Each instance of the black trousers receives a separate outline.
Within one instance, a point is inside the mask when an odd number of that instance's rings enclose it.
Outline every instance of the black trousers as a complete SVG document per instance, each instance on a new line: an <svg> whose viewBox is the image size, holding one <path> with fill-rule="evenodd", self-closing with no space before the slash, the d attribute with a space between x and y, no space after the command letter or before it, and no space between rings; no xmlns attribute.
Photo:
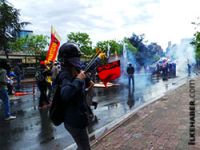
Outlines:
<svg viewBox="0 0 200 150"><path fill-rule="evenodd" d="M90 145L89 137L87 128L74 128L69 126L68 124L64 123L65 127L69 133L70 133L74 140L77 145L77 150L91 150Z"/></svg>
<svg viewBox="0 0 200 150"><path fill-rule="evenodd" d="M128 77L129 90L131 87L131 80L132 82L132 89L134 90L135 89L134 76L133 74L129 74Z"/></svg>
<svg viewBox="0 0 200 150"><path fill-rule="evenodd" d="M42 107L44 105L49 104L49 102L47 94L47 90L48 86L46 82L38 82L38 87L40 91L39 106L40 107Z"/></svg>

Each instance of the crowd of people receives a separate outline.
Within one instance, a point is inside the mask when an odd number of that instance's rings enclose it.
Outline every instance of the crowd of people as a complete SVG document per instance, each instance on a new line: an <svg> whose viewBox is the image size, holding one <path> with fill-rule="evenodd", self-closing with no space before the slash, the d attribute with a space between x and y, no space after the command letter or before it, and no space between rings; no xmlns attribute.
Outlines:
<svg viewBox="0 0 200 150"><path fill-rule="evenodd" d="M90 69L86 73L83 68L87 67L87 63L83 63L80 59L81 55L81 52L78 46L73 43L64 43L59 50L58 57L58 61L53 62L41 61L39 66L36 70L35 78L37 83L38 88L40 92L38 104L38 109L48 109L51 105L53 97L53 93L54 87L59 86L61 87L60 96L61 100L65 109L64 114L64 125L67 131L70 133L77 145L78 149L83 150L90 150L90 145L87 127L95 117L94 113L93 115L92 107L96 110L98 103L92 100L94 95L93 89L94 83L92 79L94 75L94 70ZM11 115L10 106L9 94L12 95L14 91L20 90L21 86L22 70L18 62L12 69L9 64L4 60L0 60L0 98L3 102L5 120L9 120L17 118L15 116ZM133 64L129 63L126 69L126 73L128 78L129 95L129 99L132 99L133 94L135 90L135 84L134 77L135 69ZM163 78L170 76L176 77L176 66L173 64L168 64L162 68L158 65L157 67L159 71L162 70L163 74ZM188 63L188 76L192 75L191 74L191 67ZM14 78L16 81L16 85L14 88L13 83Z"/></svg>
<svg viewBox="0 0 200 150"><path fill-rule="evenodd" d="M71 134L75 141L79 149L84 149L88 150L90 149L88 132L87 127L92 120L95 116L92 111L91 106L92 106L96 109L98 103L92 100L93 94L93 89L94 83L91 79L91 73L83 71L86 66L81 63L80 59L81 53L79 47L72 43L65 43L60 47L58 57L59 62L51 62L41 61L39 66L36 70L35 78L37 83L38 88L40 92L38 107L40 109L46 109L51 106L52 96L52 91L56 85L56 84L60 84L61 88L61 98L65 107L65 113L64 124L67 131ZM19 64L15 65L12 69L6 60L1 60L0 65L0 98L3 102L5 116L5 120L9 120L17 118L11 114L10 109L10 105L9 94L13 94L13 90L14 91L20 90L21 86L21 81L22 73ZM15 78L16 84L15 88L13 85L13 81ZM59 79L59 83L57 82Z"/></svg>
<svg viewBox="0 0 200 150"><path fill-rule="evenodd" d="M81 52L78 46L73 43L64 43L59 50L58 57L58 61L53 62L41 61L39 66L36 70L35 78L37 83L38 88L40 92L38 106L39 110L50 108L53 97L53 93L54 88L59 84L61 88L60 95L63 105L65 109L64 116L64 125L67 131L70 133L77 145L78 149L90 150L89 138L87 128L88 126L95 117L92 110L92 105L96 110L98 103L92 100L94 95L93 90L94 83L92 80L94 73L92 69L87 72L83 71L86 66L87 68L87 64L80 61ZM21 88L21 84L22 72L19 64L13 66L12 70L5 60L1 60L0 65L0 98L3 102L4 106L4 110L5 120L9 120L17 118L15 116L11 115L10 108L9 94L13 94L13 90L18 90ZM134 77L135 69L133 64L129 63L126 69L127 77L128 77L129 93L133 93L135 90L135 84ZM172 65L168 65L168 69L175 70ZM16 81L16 85L17 86L13 87L13 79L17 80ZM188 74L191 75L191 70L188 64ZM172 76L175 76L175 71L170 71L173 73Z"/></svg>
<svg viewBox="0 0 200 150"><path fill-rule="evenodd" d="M76 44L72 43L64 43L59 50L58 57L58 61L40 61L40 65L36 70L35 78L37 83L38 88L40 92L38 104L38 109L45 110L51 107L53 96L53 91L56 86L60 86L61 90L60 95L61 100L65 109L64 114L64 125L67 131L70 133L77 145L78 149L83 150L90 150L90 145L87 127L96 116L93 114L92 107L96 110L98 103L93 101L94 91L93 92L94 81L92 80L96 73L95 69L88 69L89 71L85 72L84 69L87 68L88 63L81 62L80 58L81 56L81 52L79 48ZM5 60L0 60L0 98L3 102L5 120L11 120L17 117L12 115L11 116L9 95L11 95L16 91L20 90L21 86L22 70L19 63L11 67ZM176 77L176 64L172 63L164 63L161 65L157 63L156 70L157 75L162 72L163 81L170 77ZM134 77L135 69L133 64L129 63L126 69L126 73L128 78L129 95L129 99L133 99L133 94L135 90L135 84ZM192 75L191 74L191 66L188 62L188 76ZM16 81L16 85L14 88L14 80ZM129 105L134 105L133 102ZM96 63L99 64L98 60Z"/></svg>

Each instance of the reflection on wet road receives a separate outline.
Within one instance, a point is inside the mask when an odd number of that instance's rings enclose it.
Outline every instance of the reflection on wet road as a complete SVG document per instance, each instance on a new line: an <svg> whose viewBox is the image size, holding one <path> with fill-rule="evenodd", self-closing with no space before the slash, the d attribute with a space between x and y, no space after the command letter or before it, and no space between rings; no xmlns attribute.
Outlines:
<svg viewBox="0 0 200 150"><path fill-rule="evenodd" d="M74 143L71 137L62 125L58 127L54 127L47 118L48 112L47 110L43 110L39 111L37 108L38 104L38 91L35 97L32 95L27 95L22 97L18 100L12 100L11 104L12 110L17 116L17 119L7 122L2 119L0 121L0 149L3 150L23 150L27 150L27 147L31 150L62 149ZM149 76L141 75L136 75L135 80L135 92L132 88L129 89L125 81L118 86L114 86L109 88L94 88L95 95L94 100L99 102L98 108L94 110L94 114L97 116L97 120L90 125L89 132L91 133L101 128L107 124L117 119L133 110L147 101L158 96L171 89L177 86L177 82L186 81L186 78L177 78L166 81L159 80L155 79L151 80L148 80ZM3 118L3 111L1 106L0 113L0 118ZM31 90L31 86L25 89L27 90ZM2 107L2 103L0 100L0 104Z"/></svg>

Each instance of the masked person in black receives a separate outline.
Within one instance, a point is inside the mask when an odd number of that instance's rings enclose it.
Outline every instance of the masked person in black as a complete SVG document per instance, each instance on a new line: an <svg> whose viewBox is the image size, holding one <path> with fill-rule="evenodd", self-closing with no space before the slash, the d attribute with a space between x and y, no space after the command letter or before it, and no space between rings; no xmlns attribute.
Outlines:
<svg viewBox="0 0 200 150"><path fill-rule="evenodd" d="M80 49L75 44L71 43L65 43L60 47L59 51L58 58L61 64L61 71L58 76L58 80L59 84L61 87L61 99L65 108L64 125L67 130L72 136L77 145L77 149L80 150L90 150L90 146L88 132L87 127L89 123L88 114L88 108L85 97L85 81L86 77L85 73L81 69L81 63L80 59L81 53Z"/></svg>
<svg viewBox="0 0 200 150"><path fill-rule="evenodd" d="M134 83L134 72L135 70L131 63L130 62L127 68L128 79L129 89L131 88L131 80L132 82L132 90L134 91L135 90Z"/></svg>
<svg viewBox="0 0 200 150"><path fill-rule="evenodd" d="M40 68L38 68L38 69L35 76L36 78L37 84L40 91L39 103L39 107L37 108L41 109L44 109L48 107L49 105L49 100L47 94L48 84L47 79L46 79L49 74L50 74L43 61L41 61L40 64Z"/></svg>

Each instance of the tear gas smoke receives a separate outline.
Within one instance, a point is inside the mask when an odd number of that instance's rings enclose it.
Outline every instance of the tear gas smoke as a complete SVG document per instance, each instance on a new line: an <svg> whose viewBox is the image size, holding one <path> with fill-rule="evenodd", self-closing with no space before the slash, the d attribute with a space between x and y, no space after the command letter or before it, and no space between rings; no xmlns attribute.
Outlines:
<svg viewBox="0 0 200 150"><path fill-rule="evenodd" d="M195 56L195 51L194 47L190 44L192 40L190 39L184 39L182 40L181 40L180 44L175 44L169 47L166 53L166 54L171 60L176 62L177 76L180 76L187 75L187 64L194 65L196 63Z"/></svg>
<svg viewBox="0 0 200 150"><path fill-rule="evenodd" d="M151 80L150 78L151 74L147 73L146 74L144 70L142 70L139 72L136 71L136 69L138 65L137 61L136 63L135 54L133 52L127 49L125 44L124 43L123 50L123 56L122 56L119 58L121 62L121 76L118 81L119 83L124 85L127 86L128 84L128 76L126 72L127 66L128 68L128 63L130 63L134 66L135 70L135 77L134 75L135 81L135 88L140 89L146 87L146 86L151 84Z"/></svg>

